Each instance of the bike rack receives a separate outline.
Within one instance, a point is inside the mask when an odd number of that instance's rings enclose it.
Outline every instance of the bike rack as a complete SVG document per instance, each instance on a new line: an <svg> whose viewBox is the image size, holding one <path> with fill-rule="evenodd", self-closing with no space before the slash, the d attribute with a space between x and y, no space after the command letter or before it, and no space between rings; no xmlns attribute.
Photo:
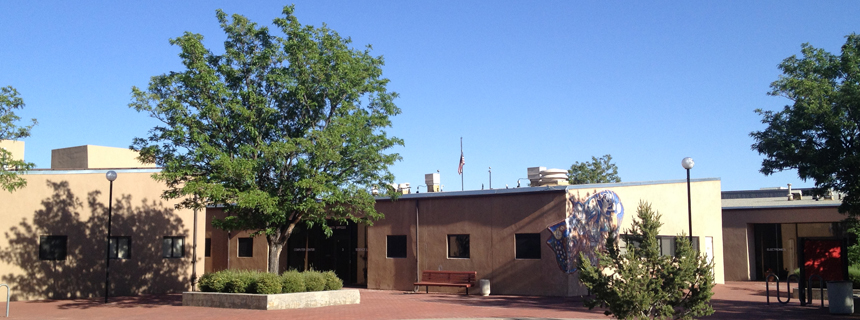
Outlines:
<svg viewBox="0 0 860 320"><path fill-rule="evenodd" d="M782 301L779 295L780 290L779 287L780 281L779 277L775 274L771 272L767 276L765 280L766 284L766 288L767 304L770 305L770 299L769 280L772 278L776 279L776 297L777 301L781 304L786 304L790 302L791 295L790 288L790 283L792 278L796 279L795 280L796 284L799 284L799 277L793 274L789 276L786 280L787 293L787 297L786 301Z"/></svg>
<svg viewBox="0 0 860 320"><path fill-rule="evenodd" d="M6 287L7 291L6 311L6 315L7 319L9 317L10 299L11 295L11 291L10 287L6 284L0 284L0 287Z"/></svg>
<svg viewBox="0 0 860 320"><path fill-rule="evenodd" d="M824 307L823 291L824 287L824 282L822 277L818 274L813 274L808 278L806 287L807 291L807 299L806 304L810 304L811 305L813 299L812 296L812 290L811 285L810 285L813 278L813 277L817 277L819 282L820 296L820 308Z"/></svg>

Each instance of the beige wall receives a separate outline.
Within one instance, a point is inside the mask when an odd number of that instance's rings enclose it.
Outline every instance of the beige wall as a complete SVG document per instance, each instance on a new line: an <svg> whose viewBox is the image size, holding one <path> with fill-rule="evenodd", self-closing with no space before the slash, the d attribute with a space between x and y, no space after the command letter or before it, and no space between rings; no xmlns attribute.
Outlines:
<svg viewBox="0 0 860 320"><path fill-rule="evenodd" d="M724 268L726 280L731 281L755 280L755 260L751 255L755 252L754 243L753 224L784 223L797 223L799 236L818 236L824 234L822 228L829 227L828 223L822 224L814 224L824 222L836 222L845 219L844 215L838 213L836 205L829 207L815 207L752 209L728 209L722 211L722 225L724 238L725 254ZM796 243L793 226L783 232L783 245L788 247L793 235ZM792 258L792 253L784 252L786 258ZM795 264L787 263L786 269Z"/></svg>
<svg viewBox="0 0 860 320"><path fill-rule="evenodd" d="M663 225L660 229L660 235L673 236L683 233L689 234L687 191L686 182L675 183L634 185L622 187L604 188L617 193L625 206L625 215L621 225L622 234L631 228L639 201L646 201L663 216L661 220ZM724 236L722 227L723 221L721 217L721 185L718 179L708 181L695 181L691 183L691 189L692 235L699 237L700 253L705 251L705 237L713 237L713 248L715 279L716 283L724 283L724 250L723 246ZM584 187L583 191L589 190Z"/></svg>
<svg viewBox="0 0 860 320"><path fill-rule="evenodd" d="M13 193L0 192L0 206L3 216L0 222L0 282L11 285L14 300L46 298L96 297L104 295L106 229L110 184L105 178L105 171L39 171L23 175L29 185ZM164 186L150 178L154 170L116 170L119 176L113 184L112 236L131 236L131 259L112 259L110 268L111 276L111 296L189 291L192 273L193 211L174 209L175 201L165 201L160 198ZM40 235L64 235L68 237L66 260L58 261L39 260ZM165 236L184 236L184 258L162 258L162 241ZM198 252L197 275L203 275L203 215L198 216ZM5 299L5 289L0 295L0 300Z"/></svg>
<svg viewBox="0 0 860 320"><path fill-rule="evenodd" d="M18 160L24 160L25 143L22 141L4 140L0 140L0 148L4 149L11 152L13 159Z"/></svg>
<svg viewBox="0 0 860 320"><path fill-rule="evenodd" d="M479 278L490 279L493 293L502 294L568 296L585 294L585 288L578 282L577 273L568 275L559 270L553 251L546 244L541 244L541 260L515 260L515 233L540 233L542 243L551 236L546 228L564 219L566 214L567 197L564 190L550 192L534 192L428 198L405 196L394 202L383 200L377 202L377 210L385 214L385 218L368 228L368 288L377 289L411 290L420 270L440 270L477 271ZM621 224L622 232L630 227L639 200L649 201L663 216L661 235L676 235L688 229L686 187L686 182L632 184L571 187L571 193L583 196L602 190L611 190L617 193L625 208L624 218ZM713 244L716 282L723 283L722 236L720 213L720 183L717 179L693 182L692 190L693 234L701 237L704 251L704 236L713 237ZM470 234L470 259L449 259L447 255L447 238L448 234ZM388 235L407 235L407 258L386 258L386 240ZM463 289L436 287L431 290L463 293ZM418 214L416 229L416 205Z"/></svg>
<svg viewBox="0 0 860 320"><path fill-rule="evenodd" d="M79 146L52 150L51 169L85 169L108 168L154 168L156 164L144 164L137 160L138 152L129 149L89 145Z"/></svg>

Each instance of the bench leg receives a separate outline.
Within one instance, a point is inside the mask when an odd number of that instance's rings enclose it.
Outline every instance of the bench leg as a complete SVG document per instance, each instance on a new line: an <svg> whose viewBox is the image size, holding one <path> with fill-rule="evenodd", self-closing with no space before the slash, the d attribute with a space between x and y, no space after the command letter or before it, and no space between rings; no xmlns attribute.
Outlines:
<svg viewBox="0 0 860 320"><path fill-rule="evenodd" d="M425 293L429 293L429 286L425 286Z"/></svg>
<svg viewBox="0 0 860 320"><path fill-rule="evenodd" d="M466 288L466 295L469 295L468 291L469 293L469 289L467 286Z"/></svg>

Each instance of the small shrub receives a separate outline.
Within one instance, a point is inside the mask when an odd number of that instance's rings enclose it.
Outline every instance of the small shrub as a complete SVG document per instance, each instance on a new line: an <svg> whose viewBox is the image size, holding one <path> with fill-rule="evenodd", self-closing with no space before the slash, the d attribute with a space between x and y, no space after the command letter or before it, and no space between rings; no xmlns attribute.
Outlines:
<svg viewBox="0 0 860 320"><path fill-rule="evenodd" d="M283 285L282 292L284 293L305 292L306 290L305 280L303 274L299 272L294 270L284 272L281 276Z"/></svg>
<svg viewBox="0 0 860 320"><path fill-rule="evenodd" d="M325 279L325 290L339 290L343 287L343 283L341 279L338 278L336 274L332 271L327 271L323 273L323 275Z"/></svg>
<svg viewBox="0 0 860 320"><path fill-rule="evenodd" d="M303 272L305 284L307 291L323 291L325 288L326 280L322 273L318 271L312 270Z"/></svg>
<svg viewBox="0 0 860 320"><path fill-rule="evenodd" d="M252 293L252 290L255 283L255 276L256 272L248 271L231 271L229 277L229 278L225 284L224 289L220 292L235 293Z"/></svg>
<svg viewBox="0 0 860 320"><path fill-rule="evenodd" d="M200 290L204 292L222 292L222 291L227 280L224 273L219 271L220 272L208 273L204 274L200 279L198 283Z"/></svg>
<svg viewBox="0 0 860 320"><path fill-rule="evenodd" d="M853 288L860 288L860 265L850 265L848 268L849 275L849 279L853 282Z"/></svg>
<svg viewBox="0 0 860 320"><path fill-rule="evenodd" d="M277 294L282 292L283 284L281 277L275 274L267 273L260 273L256 275L256 279L253 285L252 292L259 294Z"/></svg>

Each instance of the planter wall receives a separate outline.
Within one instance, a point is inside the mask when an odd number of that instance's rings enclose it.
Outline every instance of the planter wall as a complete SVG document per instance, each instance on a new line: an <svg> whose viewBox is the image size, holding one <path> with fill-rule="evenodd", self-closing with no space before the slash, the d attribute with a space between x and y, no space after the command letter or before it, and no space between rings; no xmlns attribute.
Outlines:
<svg viewBox="0 0 860 320"><path fill-rule="evenodd" d="M311 308L338 305L360 304L360 295L358 290L354 289L278 294L263 295L259 294L229 293L197 292L183 292L182 306L192 306L226 308L242 309L273 310L305 308Z"/></svg>

